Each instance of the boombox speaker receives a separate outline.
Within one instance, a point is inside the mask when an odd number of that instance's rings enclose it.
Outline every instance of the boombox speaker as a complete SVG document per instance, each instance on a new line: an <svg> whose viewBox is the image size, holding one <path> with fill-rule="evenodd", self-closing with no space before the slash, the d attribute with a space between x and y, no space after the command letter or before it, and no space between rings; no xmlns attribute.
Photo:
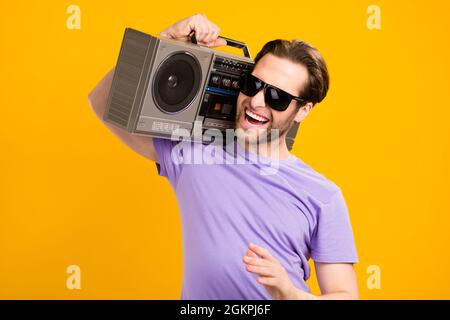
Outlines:
<svg viewBox="0 0 450 320"><path fill-rule="evenodd" d="M247 47L244 43L223 37L229 45L243 49L244 56L219 51L187 42L182 42L169 39L160 39L127 27L124 35L103 119L132 133L170 139L175 130L184 129L192 135L196 126L200 125L204 133L209 129L218 129L222 131L234 128L235 124L237 95L239 95L239 81L241 73L253 70L254 62L251 58ZM291 150L299 125L295 125L288 133L286 139L287 146Z"/></svg>

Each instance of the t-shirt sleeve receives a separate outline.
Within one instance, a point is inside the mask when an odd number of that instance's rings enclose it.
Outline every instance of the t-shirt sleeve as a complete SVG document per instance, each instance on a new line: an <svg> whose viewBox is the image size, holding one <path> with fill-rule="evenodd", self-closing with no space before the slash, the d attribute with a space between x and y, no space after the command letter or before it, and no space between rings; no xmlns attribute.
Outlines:
<svg viewBox="0 0 450 320"><path fill-rule="evenodd" d="M332 197L330 201L322 206L318 213L317 222L315 229L312 236L311 245L311 257L315 262L324 263L358 263L358 258L352 228L348 212L347 206L341 191L339 189Z"/></svg>
<svg viewBox="0 0 450 320"><path fill-rule="evenodd" d="M177 155L175 148L178 142L167 139L152 137L153 145L157 155L158 159L155 163L159 175L166 177L173 187L175 187L182 168L181 162Z"/></svg>

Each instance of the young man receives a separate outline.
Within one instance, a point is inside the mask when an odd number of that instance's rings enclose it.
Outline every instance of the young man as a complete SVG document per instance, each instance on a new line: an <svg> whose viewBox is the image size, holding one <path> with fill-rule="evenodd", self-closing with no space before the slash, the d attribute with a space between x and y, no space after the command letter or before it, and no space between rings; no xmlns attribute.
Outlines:
<svg viewBox="0 0 450 320"><path fill-rule="evenodd" d="M174 160L173 151L176 141L132 135L107 123L104 124L126 144L138 153L155 162L160 175L167 177L176 192L182 220L184 266L182 299L358 299L356 278L353 266L358 260L345 201L339 188L288 151L285 141L286 133L294 123L303 121L314 105L325 98L328 88L328 73L325 63L317 50L304 42L275 40L266 44L255 59L255 69L246 77L237 102L236 128L240 139L237 147L239 154L245 157L255 152L266 160L266 164L252 163L245 165L215 164L185 164ZM160 33L161 37L186 41L193 30L200 45L212 47L227 44L219 36L220 29L203 15L199 14L184 19ZM112 70L89 95L90 104L98 116L102 118L113 74ZM311 294L306 282L310 275L309 258L314 260L321 296ZM279 167L275 174L261 175L261 167L270 163L275 158ZM255 148L255 137L277 148ZM273 129L280 134L278 138L268 135ZM193 144L202 152L205 147L201 144Z"/></svg>

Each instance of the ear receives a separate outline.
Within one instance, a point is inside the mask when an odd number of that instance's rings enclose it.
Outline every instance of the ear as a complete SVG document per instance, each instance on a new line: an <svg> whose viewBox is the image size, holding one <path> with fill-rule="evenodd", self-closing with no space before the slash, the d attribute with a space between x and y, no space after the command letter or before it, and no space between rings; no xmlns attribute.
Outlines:
<svg viewBox="0 0 450 320"><path fill-rule="evenodd" d="M304 120L309 113L313 107L313 103L309 102L308 103L300 108L294 118L294 121L298 123L299 123Z"/></svg>

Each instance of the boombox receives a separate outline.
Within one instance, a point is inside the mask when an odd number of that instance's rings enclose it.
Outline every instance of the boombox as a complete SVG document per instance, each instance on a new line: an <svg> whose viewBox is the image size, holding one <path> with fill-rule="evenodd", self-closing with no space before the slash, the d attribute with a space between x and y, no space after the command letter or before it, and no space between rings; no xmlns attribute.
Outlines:
<svg viewBox="0 0 450 320"><path fill-rule="evenodd" d="M254 62L251 58L247 47L244 43L223 37L228 45L243 49L244 56L220 51L201 46L195 44L195 37L191 38L194 43L158 38L127 27L124 35L103 119L132 133L137 134L170 139L177 129L183 129L192 136L198 126L204 135L211 129L218 129L225 134L225 129L235 129L236 104L239 93L240 74L253 70ZM291 150L298 127L296 123L288 133L286 139L287 146Z"/></svg>

